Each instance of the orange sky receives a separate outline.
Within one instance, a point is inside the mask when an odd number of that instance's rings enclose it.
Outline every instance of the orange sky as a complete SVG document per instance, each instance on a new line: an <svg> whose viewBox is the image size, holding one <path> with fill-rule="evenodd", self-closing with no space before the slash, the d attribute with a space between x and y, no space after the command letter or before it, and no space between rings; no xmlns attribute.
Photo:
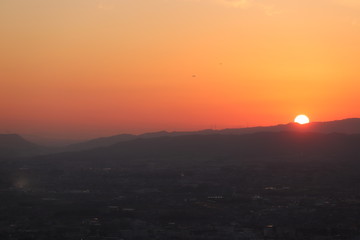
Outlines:
<svg viewBox="0 0 360 240"><path fill-rule="evenodd" d="M292 121L295 115L305 113L314 121L323 121L360 116L359 100L360 78L360 0L136 0L2 0L0 7L0 132L5 133L11 132L62 138L85 138L124 133L137 133L161 130L194 130L215 127L224 128L279 124Z"/></svg>

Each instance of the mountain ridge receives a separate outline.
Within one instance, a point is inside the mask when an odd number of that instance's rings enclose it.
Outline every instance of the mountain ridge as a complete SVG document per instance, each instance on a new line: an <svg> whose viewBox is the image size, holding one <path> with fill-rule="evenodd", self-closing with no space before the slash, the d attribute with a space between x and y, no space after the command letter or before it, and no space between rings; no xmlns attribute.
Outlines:
<svg viewBox="0 0 360 240"><path fill-rule="evenodd" d="M223 159L230 159L242 161L259 158L264 159L279 159L284 158L303 161L317 158L328 161L335 159L343 161L353 161L358 159L360 155L360 134L324 133L298 132L260 132L251 134L235 135L216 134L210 135L197 135L169 136L154 138L140 138L129 141L121 142L111 146L104 147L76 152L65 152L43 156L35 158L36 160L70 164L75 167L96 166L108 167L117 166L120 164L148 164L153 162L157 162L163 164L180 164L183 162L187 164L193 161L198 163L204 161L215 161Z"/></svg>
<svg viewBox="0 0 360 240"><path fill-rule="evenodd" d="M295 123L282 124L271 126L263 126L243 128L230 128L218 130L211 129L207 129L196 131L176 131L172 132L164 131L146 133L137 135L129 134L122 134L106 137L97 138L75 144L72 144L66 147L64 151L80 151L94 148L110 146L119 142L133 140L139 138L149 138L169 136L198 135L223 134L233 134L237 135L242 134L247 134L259 132L268 132L291 131L304 131L326 133L338 132L339 133L353 134L360 133L360 118L350 118L346 119L323 122L311 122L308 124L302 125Z"/></svg>
<svg viewBox="0 0 360 240"><path fill-rule="evenodd" d="M218 130L208 129L196 131L172 132L163 131L146 133L138 135L128 134L123 134L106 137L92 139L87 141L61 148L46 148L33 143L26 140L21 136L17 134L0 134L0 157L7 157L30 156L52 153L69 152L78 152L93 149L110 147L119 143L126 142L138 139L150 139L164 137L192 136L227 135L240 135L257 133L262 132L304 132L327 133L360 134L360 118L351 118L347 119L324 122L312 122L308 124L302 125L295 123L282 124L271 126L264 126L245 128L233 128Z"/></svg>

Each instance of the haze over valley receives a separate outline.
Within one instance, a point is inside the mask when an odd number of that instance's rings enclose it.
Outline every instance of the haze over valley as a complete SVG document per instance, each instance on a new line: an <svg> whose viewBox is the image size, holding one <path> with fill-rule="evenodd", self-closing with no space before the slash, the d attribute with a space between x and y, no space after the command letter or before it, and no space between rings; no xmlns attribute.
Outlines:
<svg viewBox="0 0 360 240"><path fill-rule="evenodd" d="M162 132L137 135L120 135L92 140L62 148L43 147L29 142L18 135L0 135L0 187L3 218L0 222L2 239L121 239L291 239L356 239L360 234L360 227L355 220L360 212L360 196L357 189L360 167L360 119L346 119L337 121L301 125L292 123L267 127L200 131L194 132Z"/></svg>

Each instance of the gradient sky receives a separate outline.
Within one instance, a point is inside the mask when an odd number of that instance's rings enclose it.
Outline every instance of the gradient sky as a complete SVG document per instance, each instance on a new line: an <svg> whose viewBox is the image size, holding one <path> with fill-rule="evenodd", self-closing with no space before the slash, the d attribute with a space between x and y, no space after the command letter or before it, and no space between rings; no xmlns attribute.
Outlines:
<svg viewBox="0 0 360 240"><path fill-rule="evenodd" d="M291 122L296 114L305 113L314 121L325 121L360 116L360 64L360 1L355 0L32 0L0 0L0 132L63 138L86 138L123 133L137 133L161 130L192 130L210 128L226 128L276 124Z"/></svg>

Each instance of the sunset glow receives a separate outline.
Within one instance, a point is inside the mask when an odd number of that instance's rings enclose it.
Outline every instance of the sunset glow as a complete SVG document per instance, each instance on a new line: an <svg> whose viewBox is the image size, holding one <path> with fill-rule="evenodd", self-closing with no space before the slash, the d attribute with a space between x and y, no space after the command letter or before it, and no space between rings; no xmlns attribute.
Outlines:
<svg viewBox="0 0 360 240"><path fill-rule="evenodd" d="M81 139L123 133L139 133L164 130L172 131L271 125L285 123L299 112L306 111L316 122L360 116L359 100L360 76L360 6L357 1L325 0L314 1L264 0L207 0L133 0L129 1L107 0L63 0L59 1L39 0L10 0L0 2L0 51L0 132L7 132L48 137Z"/></svg>

